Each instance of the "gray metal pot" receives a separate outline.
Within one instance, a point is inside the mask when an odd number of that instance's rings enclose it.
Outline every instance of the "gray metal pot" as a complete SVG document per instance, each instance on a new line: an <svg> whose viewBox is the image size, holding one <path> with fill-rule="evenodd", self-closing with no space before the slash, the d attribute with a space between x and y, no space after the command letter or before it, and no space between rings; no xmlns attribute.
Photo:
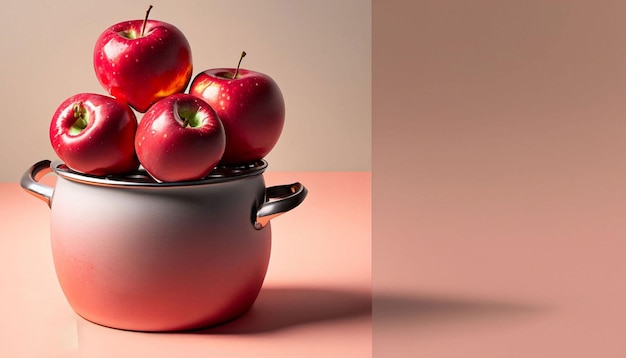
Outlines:
<svg viewBox="0 0 626 358"><path fill-rule="evenodd" d="M271 241L271 219L298 206L307 195L307 189L299 183L266 188L263 175L268 163L261 161L244 167L216 169L206 180L180 183L156 183L140 172L124 177L94 177L73 172L60 162L44 160L33 165L22 177L21 186L28 192L47 203L51 208L50 229L53 259L58 280L68 301L77 314L95 323L121 329L145 331L169 331L193 329L216 324L232 319L246 311L254 302L262 286L269 262ZM58 176L54 188L40 182L42 176L52 172Z"/></svg>

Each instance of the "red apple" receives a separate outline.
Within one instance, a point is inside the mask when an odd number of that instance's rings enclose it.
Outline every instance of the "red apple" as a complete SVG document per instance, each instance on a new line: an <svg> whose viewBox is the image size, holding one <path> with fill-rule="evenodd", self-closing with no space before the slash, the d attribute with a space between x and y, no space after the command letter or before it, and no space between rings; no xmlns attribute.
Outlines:
<svg viewBox="0 0 626 358"><path fill-rule="evenodd" d="M210 69L200 73L194 78L190 86L190 93L204 100L214 108L223 123L226 134L226 148L221 163L227 165L231 165L254 161L265 157L273 148L277 142L283 129L285 114L285 106L282 93L275 81L266 74L245 69L241 69L237 68L220 68ZM243 51L242 58L246 55Z"/></svg>
<svg viewBox="0 0 626 358"><path fill-rule="evenodd" d="M139 165L134 149L134 140L137 127L137 119L131 108L114 98L94 93L82 93L70 97L60 104L52 117L49 134L52 147L60 159L73 170L87 174L97 175L122 174L137 169Z"/></svg>
<svg viewBox="0 0 626 358"><path fill-rule="evenodd" d="M135 149L140 162L149 174L157 180L163 182L176 182L202 179L210 173L218 163L224 152L226 140L223 125L212 107L202 100L188 94L174 94L159 101L153 105L140 121L135 138Z"/></svg>
<svg viewBox="0 0 626 358"><path fill-rule="evenodd" d="M186 88L192 75L192 59L190 46L187 39L179 29L172 25L161 21L147 20L149 8L145 19L120 22L106 29L99 37L96 42L93 57L94 67L98 80L107 92L118 99L127 103L139 112L143 113L156 101L171 94L183 92Z"/></svg>

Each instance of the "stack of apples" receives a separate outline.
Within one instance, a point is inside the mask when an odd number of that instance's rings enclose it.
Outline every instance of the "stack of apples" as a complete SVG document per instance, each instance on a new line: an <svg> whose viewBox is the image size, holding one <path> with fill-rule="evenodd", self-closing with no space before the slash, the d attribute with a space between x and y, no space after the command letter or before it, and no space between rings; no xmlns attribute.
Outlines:
<svg viewBox="0 0 626 358"><path fill-rule="evenodd" d="M191 48L184 34L175 26L165 22L149 19L150 6L144 19L120 22L106 29L96 41L93 58L96 77L108 94L82 93L74 95L62 102L54 114L50 126L50 140L55 153L71 170L95 176L122 175L136 171L140 166L158 182L171 182L201 180L218 166L240 166L263 159L275 146L283 129L285 114L284 98L276 82L266 74L240 68L243 52L236 68L213 68L200 72L191 80L193 72Z"/></svg>

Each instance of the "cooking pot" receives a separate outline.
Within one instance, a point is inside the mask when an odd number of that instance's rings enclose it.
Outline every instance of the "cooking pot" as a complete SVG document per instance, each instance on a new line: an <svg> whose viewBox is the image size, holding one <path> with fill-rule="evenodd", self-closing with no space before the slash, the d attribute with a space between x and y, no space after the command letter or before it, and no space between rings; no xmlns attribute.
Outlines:
<svg viewBox="0 0 626 358"><path fill-rule="evenodd" d="M61 162L44 160L35 164L24 173L20 184L25 190L48 204L50 208L50 239L55 270L63 292L74 311L85 319L104 326L137 331L173 331L195 329L228 321L242 314L253 305L264 281L270 257L271 235L271 219L298 206L307 195L307 189L299 183L266 188L263 175L268 163L263 160L240 167L218 167L206 178L200 181L177 183L162 183L154 181L143 170L121 177L95 177L74 172ZM58 178L52 188L41 182L42 177L53 172Z"/></svg>

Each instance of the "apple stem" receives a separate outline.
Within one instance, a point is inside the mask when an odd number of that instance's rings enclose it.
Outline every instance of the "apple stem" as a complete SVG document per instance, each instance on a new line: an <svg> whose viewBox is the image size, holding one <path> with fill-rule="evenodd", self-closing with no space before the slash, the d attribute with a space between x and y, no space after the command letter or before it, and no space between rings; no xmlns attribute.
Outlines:
<svg viewBox="0 0 626 358"><path fill-rule="evenodd" d="M88 115L86 110L84 107L82 102L78 102L73 105L73 114L75 121L72 127L72 132L78 133L83 129L87 127L88 123L87 115Z"/></svg>
<svg viewBox="0 0 626 358"><path fill-rule="evenodd" d="M146 12L146 13L142 26L140 37L143 37L144 35L145 30L149 15L150 12L153 7L153 5L149 5L149 7Z"/></svg>
<svg viewBox="0 0 626 358"><path fill-rule="evenodd" d="M242 51L235 73L233 77L234 80L237 76L239 71L240 65L242 61L243 57L247 56L245 51Z"/></svg>

